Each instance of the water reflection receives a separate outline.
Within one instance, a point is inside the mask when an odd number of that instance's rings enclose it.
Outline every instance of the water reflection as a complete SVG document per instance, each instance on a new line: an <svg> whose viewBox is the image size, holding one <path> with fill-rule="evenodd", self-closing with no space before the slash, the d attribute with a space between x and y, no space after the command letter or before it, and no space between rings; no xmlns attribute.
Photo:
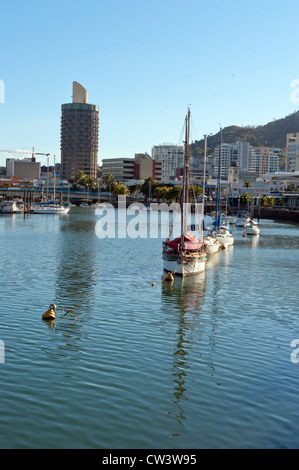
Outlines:
<svg viewBox="0 0 299 470"><path fill-rule="evenodd" d="M188 369L188 358L190 350L200 341L200 332L201 326L199 318L202 306L204 302L206 287L206 283L205 273L184 278L175 277L174 283L164 282L162 286L162 302L169 313L169 306L177 311L177 328L176 332L177 340L173 356L173 363L174 403L176 407L175 413L169 412L174 417L182 427L185 419L182 403L186 398L185 395L187 388L186 382Z"/></svg>
<svg viewBox="0 0 299 470"><path fill-rule="evenodd" d="M82 339L84 339L84 324L89 318L95 295L94 291L96 283L95 254L97 239L95 233L96 220L89 214L82 212L71 218L64 218L60 220L56 246L56 260L55 303L58 307L55 320L49 320L45 321L49 329L53 331L52 342L44 351L51 359L68 359L67 366L71 366L69 360L76 361L80 358L82 350Z"/></svg>
<svg viewBox="0 0 299 470"><path fill-rule="evenodd" d="M95 227L96 221L90 218L86 218L83 213L81 217L73 218L63 222L60 226L60 236L58 242L57 254L59 258L57 269L56 284L56 299L58 304L70 309L87 306L91 304L93 299L96 274L95 267L95 258L96 242Z"/></svg>

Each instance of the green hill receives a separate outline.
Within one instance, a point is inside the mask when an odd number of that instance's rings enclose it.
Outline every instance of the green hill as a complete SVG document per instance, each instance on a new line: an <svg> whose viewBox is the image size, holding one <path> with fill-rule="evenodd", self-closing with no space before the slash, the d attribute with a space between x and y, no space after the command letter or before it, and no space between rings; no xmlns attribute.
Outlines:
<svg viewBox="0 0 299 470"><path fill-rule="evenodd" d="M281 119L275 120L263 126L255 126L246 127L230 126L222 129L222 143L233 143L237 141L248 141L253 147L262 146L285 149L286 143L286 133L299 132L299 110ZM219 145L220 135L220 130L217 134L208 136L207 140L208 148L208 153L213 152L215 147ZM203 139L190 144L190 149L193 155L201 155L204 151L204 141Z"/></svg>

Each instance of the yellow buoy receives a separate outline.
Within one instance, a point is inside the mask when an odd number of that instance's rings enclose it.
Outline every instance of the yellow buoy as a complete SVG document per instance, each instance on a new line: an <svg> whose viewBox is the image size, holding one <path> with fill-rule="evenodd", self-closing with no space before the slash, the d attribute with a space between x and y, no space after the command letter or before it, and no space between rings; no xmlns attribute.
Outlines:
<svg viewBox="0 0 299 470"><path fill-rule="evenodd" d="M169 272L166 276L164 280L167 281L173 282L174 281L174 277L173 277L172 273Z"/></svg>
<svg viewBox="0 0 299 470"><path fill-rule="evenodd" d="M47 319L51 320L55 319L55 312L56 306L55 304L51 304L49 308L42 316L43 319Z"/></svg>

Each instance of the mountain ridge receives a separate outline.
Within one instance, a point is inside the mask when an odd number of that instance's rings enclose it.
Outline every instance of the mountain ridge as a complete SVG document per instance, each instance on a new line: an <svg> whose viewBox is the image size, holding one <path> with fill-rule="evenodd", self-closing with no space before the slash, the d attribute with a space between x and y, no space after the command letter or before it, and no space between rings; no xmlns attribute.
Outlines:
<svg viewBox="0 0 299 470"><path fill-rule="evenodd" d="M254 126L247 126L243 127L234 125L228 126L222 129L222 143L233 143L237 141L245 141L249 142L251 146L256 147L263 146L284 149L286 146L286 134L294 132L299 132L299 111L296 111L284 117L270 122L264 125ZM219 145L220 137L220 130L216 134L207 136L208 154L214 151L215 147ZM190 144L190 149L193 156L202 155L204 151L204 139Z"/></svg>

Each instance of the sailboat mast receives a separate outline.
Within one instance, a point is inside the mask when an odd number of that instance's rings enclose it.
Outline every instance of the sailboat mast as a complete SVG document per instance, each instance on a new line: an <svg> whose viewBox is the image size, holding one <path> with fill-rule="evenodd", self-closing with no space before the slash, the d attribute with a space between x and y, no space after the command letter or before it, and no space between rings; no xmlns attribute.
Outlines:
<svg viewBox="0 0 299 470"><path fill-rule="evenodd" d="M190 123L190 108L188 108L188 111L185 122L186 122L185 131L185 146L184 165L183 188L182 208L181 217L181 226L182 242L184 233L186 233L187 229L187 206L189 198L188 196L189 188L189 145Z"/></svg>
<svg viewBox="0 0 299 470"><path fill-rule="evenodd" d="M54 154L54 180L53 178L54 185L54 189L53 194L54 192L54 203L55 205L56 193L56 182L55 167L55 160L56 156Z"/></svg>
<svg viewBox="0 0 299 470"><path fill-rule="evenodd" d="M219 196L220 188L219 188L221 176L220 170L221 160L222 142L222 130L220 127L220 139L219 148L218 167L217 188L216 201L216 212L215 227L217 231L219 225L218 220L219 201Z"/></svg>
<svg viewBox="0 0 299 470"><path fill-rule="evenodd" d="M202 196L203 194L202 203L202 231L201 229L202 236L203 238L204 223L204 219L205 201L205 187L206 171L206 167L207 149L207 135L205 135L204 138L204 143L205 141L204 148L204 164L203 183L203 191Z"/></svg>

